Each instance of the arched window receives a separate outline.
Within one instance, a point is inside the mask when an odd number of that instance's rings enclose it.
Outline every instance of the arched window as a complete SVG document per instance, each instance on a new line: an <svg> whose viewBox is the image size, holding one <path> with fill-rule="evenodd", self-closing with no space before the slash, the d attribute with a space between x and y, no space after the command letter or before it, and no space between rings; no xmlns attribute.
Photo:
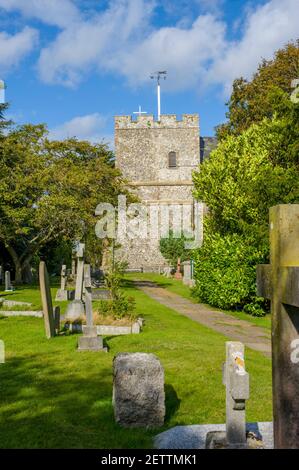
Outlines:
<svg viewBox="0 0 299 470"><path fill-rule="evenodd" d="M176 154L176 152L172 151L170 153L169 151L168 158L168 166L169 168L173 168L177 167Z"/></svg>

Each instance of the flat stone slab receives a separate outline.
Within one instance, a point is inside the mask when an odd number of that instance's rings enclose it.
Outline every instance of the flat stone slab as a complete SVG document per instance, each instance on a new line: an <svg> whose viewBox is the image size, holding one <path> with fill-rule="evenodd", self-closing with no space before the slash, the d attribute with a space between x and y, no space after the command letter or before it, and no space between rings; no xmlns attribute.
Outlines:
<svg viewBox="0 0 299 470"><path fill-rule="evenodd" d="M22 310L14 311L10 311L2 310L1 312L0 310L0 315L7 317L14 316L31 316L41 318L43 317L43 311L20 311Z"/></svg>
<svg viewBox="0 0 299 470"><path fill-rule="evenodd" d="M7 300L3 298L0 298L0 305L9 307L18 306L31 306L32 304L32 303L20 301L11 300Z"/></svg>
<svg viewBox="0 0 299 470"><path fill-rule="evenodd" d="M141 332L141 328L143 323L143 321L140 317L137 321L130 326L105 325L95 325L97 331L97 335L102 336L114 336L132 334L138 334ZM70 331L80 333L84 331L85 325L80 324L76 323L70 323L66 325ZM67 321L65 317L63 318Z"/></svg>
<svg viewBox="0 0 299 470"><path fill-rule="evenodd" d="M92 290L92 300L110 300L110 292L107 290L104 289L100 290Z"/></svg>
<svg viewBox="0 0 299 470"><path fill-rule="evenodd" d="M208 432L215 431L221 431L225 432L225 424L208 424L204 425L195 425L177 426L157 435L154 440L154 448L159 449L205 449L206 437ZM247 423L246 428L247 432L252 432L262 438L263 442L263 447L266 449L274 449L273 434L273 422L257 422L255 423Z"/></svg>

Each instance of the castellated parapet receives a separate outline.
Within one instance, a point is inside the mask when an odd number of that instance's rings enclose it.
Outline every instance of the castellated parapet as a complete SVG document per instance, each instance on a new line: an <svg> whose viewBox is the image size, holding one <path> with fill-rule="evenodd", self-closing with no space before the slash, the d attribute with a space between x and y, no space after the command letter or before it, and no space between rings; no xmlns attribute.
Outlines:
<svg viewBox="0 0 299 470"><path fill-rule="evenodd" d="M115 129L130 128L134 129L139 128L151 128L160 129L166 127L182 128L184 129L188 127L194 127L198 129L199 125L199 116L196 114L183 114L181 120L177 119L177 115L161 115L159 121L154 119L154 115L138 115L136 120L131 118L133 117L129 115L119 116L115 116Z"/></svg>
<svg viewBox="0 0 299 470"><path fill-rule="evenodd" d="M116 165L137 193L140 200L146 204L176 204L193 207L194 202L192 195L193 186L192 179L192 170L197 169L200 162L199 119L198 114L183 114L182 119L178 119L175 115L161 115L159 121L155 120L153 115L139 115L135 121L131 116L115 116L115 143ZM142 268L146 270L153 270L160 266L167 265L166 261L162 256L159 249L159 238L144 240L131 240L126 243L122 243L122 247L119 251L119 257L127 261L130 268Z"/></svg>

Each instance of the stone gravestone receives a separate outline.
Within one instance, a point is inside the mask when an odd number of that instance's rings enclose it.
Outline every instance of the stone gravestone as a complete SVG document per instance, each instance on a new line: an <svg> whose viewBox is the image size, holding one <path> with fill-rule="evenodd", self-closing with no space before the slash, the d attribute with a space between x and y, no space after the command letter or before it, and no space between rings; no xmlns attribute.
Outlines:
<svg viewBox="0 0 299 470"><path fill-rule="evenodd" d="M66 319L73 320L78 319L83 316L85 311L84 304L82 299L83 291L84 265L84 254L85 244L79 243L77 251L77 268L76 281L75 294L75 298L68 306L66 312Z"/></svg>
<svg viewBox="0 0 299 470"><path fill-rule="evenodd" d="M41 260L39 267L39 280L43 311L44 322L46 335L48 339L55 336L55 328L59 327L60 312L59 307L55 307L55 313L53 310L52 300L49 281L49 278L45 262Z"/></svg>
<svg viewBox="0 0 299 470"><path fill-rule="evenodd" d="M226 440L228 446L246 446L246 423L245 402L249 397L249 376L245 369L244 352L244 345L239 342L226 342L226 361L224 365L223 376L223 382L226 388Z"/></svg>
<svg viewBox="0 0 299 470"><path fill-rule="evenodd" d="M225 433L217 431L212 431L207 434L206 443L207 448L247 448L245 402L249 397L249 376L245 369L244 352L244 345L239 342L226 342L226 361L223 366L223 383L226 389L226 429Z"/></svg>
<svg viewBox="0 0 299 470"><path fill-rule="evenodd" d="M280 205L270 208L269 216L270 220L270 265L258 265L257 270L257 287L258 295L271 300L272 330L272 361L273 395L274 441L274 448L286 448L299 449L299 317L299 204L292 205Z"/></svg>
<svg viewBox="0 0 299 470"><path fill-rule="evenodd" d="M78 351L103 351L107 352L107 348L103 347L103 338L97 335L97 327L93 323L92 297L91 292L91 270L89 264L84 264L84 288L85 302L86 322L86 326L83 326L83 335L79 337L78 344Z"/></svg>
<svg viewBox="0 0 299 470"><path fill-rule="evenodd" d="M62 265L61 270L61 285L59 290L58 288L55 299L57 301L61 301L68 300L68 292L66 289L67 273L67 269L66 265Z"/></svg>
<svg viewBox="0 0 299 470"><path fill-rule="evenodd" d="M11 276L10 271L5 271L5 291L10 292L8 291L13 291L13 288L11 282Z"/></svg>
<svg viewBox="0 0 299 470"><path fill-rule="evenodd" d="M75 279L76 273L76 251L74 250L73 249L72 254L71 269L71 273L74 279Z"/></svg>
<svg viewBox="0 0 299 470"><path fill-rule="evenodd" d="M113 361L113 397L114 413L116 422L122 426L127 427L141 427L148 428L161 426L164 424L165 410L164 371L159 359L154 354L138 353L123 353L116 356Z"/></svg>

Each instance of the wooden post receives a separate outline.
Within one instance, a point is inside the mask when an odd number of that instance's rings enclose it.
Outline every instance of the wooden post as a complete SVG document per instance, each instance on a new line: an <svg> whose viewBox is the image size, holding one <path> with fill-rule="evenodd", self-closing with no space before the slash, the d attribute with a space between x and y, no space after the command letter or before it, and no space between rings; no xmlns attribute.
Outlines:
<svg viewBox="0 0 299 470"><path fill-rule="evenodd" d="M288 448L299 449L299 363L294 357L295 348L299 346L299 204L292 205L278 205L270 209L270 256L271 266L261 265L257 267L257 276L258 294L271 300L272 328L272 362L273 396L274 440L274 448Z"/></svg>

